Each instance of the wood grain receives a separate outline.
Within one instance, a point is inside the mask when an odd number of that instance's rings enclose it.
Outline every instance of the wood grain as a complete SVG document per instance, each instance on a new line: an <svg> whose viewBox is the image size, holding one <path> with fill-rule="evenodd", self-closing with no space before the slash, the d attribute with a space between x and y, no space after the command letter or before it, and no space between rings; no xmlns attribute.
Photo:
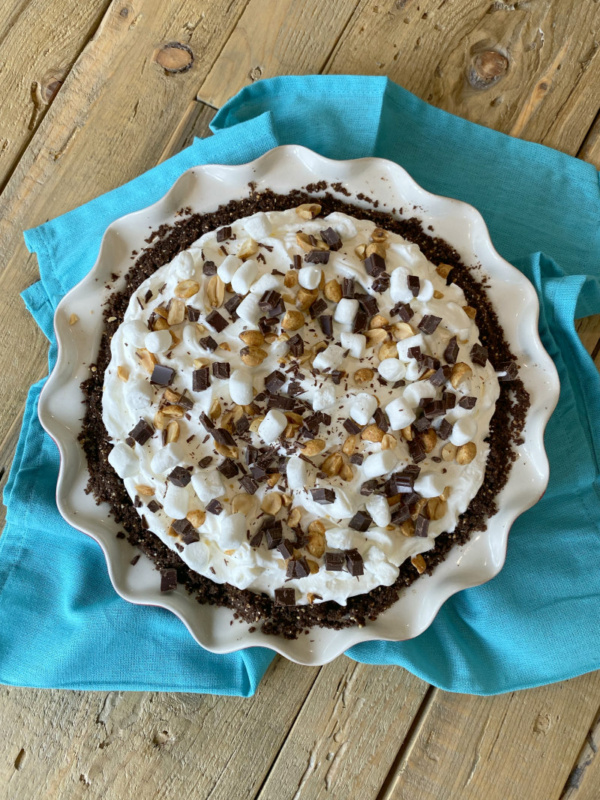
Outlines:
<svg viewBox="0 0 600 800"><path fill-rule="evenodd" d="M321 671L302 710L298 716L257 800L280 800L284 798L306 798L312 800L346 800L351 786L352 796L366 800L376 797L383 778L392 764L398 749L427 691L428 685L399 667L369 666L358 664L345 658L339 658Z"/></svg>
<svg viewBox="0 0 600 800"><path fill-rule="evenodd" d="M587 733L600 705L600 673L594 673L563 683L491 698L485 698L439 692L397 770L382 800L453 800L459 797L463 800L486 798L558 800Z"/></svg>
<svg viewBox="0 0 600 800"><path fill-rule="evenodd" d="M48 800L52 798L79 798L109 800L184 798L252 798L263 781L319 670L301 667L276 658L253 700L178 693L123 692L53 692L2 687L0 694L3 721L10 722L10 735L0 739L0 798L8 800Z"/></svg>
<svg viewBox="0 0 600 800"><path fill-rule="evenodd" d="M2 13L0 17L0 49L3 55L0 59L0 107L2 111L0 118L0 192L48 109L85 44L97 27L111 0L65 0L55 7L53 13L47 13L47 3L40 0L25 2L14 1L2 3Z"/></svg>
<svg viewBox="0 0 600 800"><path fill-rule="evenodd" d="M600 711L590 729L586 735L584 743L576 763L569 776L559 800L598 800L600 783L600 758L598 754L600 746Z"/></svg>

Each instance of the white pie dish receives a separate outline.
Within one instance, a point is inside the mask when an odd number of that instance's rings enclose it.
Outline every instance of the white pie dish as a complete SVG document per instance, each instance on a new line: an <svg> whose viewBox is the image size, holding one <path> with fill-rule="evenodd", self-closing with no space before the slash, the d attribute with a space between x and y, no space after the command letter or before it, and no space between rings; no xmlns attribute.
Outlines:
<svg viewBox="0 0 600 800"><path fill-rule="evenodd" d="M327 159L301 146L284 146L273 149L252 163L238 166L208 165L187 170L158 203L114 222L106 230L95 267L60 303L54 316L59 358L39 400L40 422L60 447L61 463L57 489L57 506L67 522L96 539L104 551L111 579L117 592L129 602L164 607L179 616L202 647L221 654L252 646L266 646L301 664L323 665L356 643L377 639L397 641L415 637L430 625L442 604L457 591L484 583L496 575L504 564L508 534L513 520L541 497L548 481L548 464L543 444L544 429L558 399L559 385L555 367L539 340L537 325L539 308L536 293L527 279L495 252L482 216L468 204L427 193L398 165L375 157L342 162ZM135 566L131 566L132 548L114 535L119 528L108 515L108 505L97 506L92 496L84 493L88 478L86 458L77 441L83 396L80 387L97 355L102 327L102 305L109 293L122 286L122 277L107 290L111 274L123 275L132 267L131 252L143 250L149 230L176 220L179 209L189 207L198 212L214 210L217 205L247 196L249 182L284 193L322 180L343 185L353 196L359 192L378 198L379 210L406 209L405 217L416 216L437 235L451 243L467 265L482 264L490 284L488 292L519 364L521 377L532 398L518 458L499 498L500 511L489 520L486 532L475 535L464 547L454 549L431 576L423 576L405 591L395 605L367 626L336 631L312 628L310 634L291 641L248 631L247 624L230 624L232 611L199 604L180 587L171 594L160 593L160 575L143 555ZM76 326L68 325L72 313L80 317ZM360 205L355 197L341 199Z"/></svg>

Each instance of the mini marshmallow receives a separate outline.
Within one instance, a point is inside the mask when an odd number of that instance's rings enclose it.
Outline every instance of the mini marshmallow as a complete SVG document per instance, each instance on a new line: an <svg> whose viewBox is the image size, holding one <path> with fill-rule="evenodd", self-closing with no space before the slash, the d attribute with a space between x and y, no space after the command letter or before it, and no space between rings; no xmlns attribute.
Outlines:
<svg viewBox="0 0 600 800"><path fill-rule="evenodd" d="M397 255L401 262L409 267L413 267L424 264L426 260L418 245L412 244L405 242L401 243L397 242L391 242L388 250Z"/></svg>
<svg viewBox="0 0 600 800"><path fill-rule="evenodd" d="M123 323L120 329L124 342L136 348L145 348L145 339L148 333L148 328L144 323L139 320Z"/></svg>
<svg viewBox="0 0 600 800"><path fill-rule="evenodd" d="M185 518L189 510L189 502L190 498L188 490L182 487L178 487L170 483L167 485L167 490L162 502L164 511L167 516L176 519L180 519Z"/></svg>
<svg viewBox="0 0 600 800"><path fill-rule="evenodd" d="M234 370L230 377L228 385L229 390L232 401L238 405L248 405L253 402L254 395L252 378L251 373L245 370Z"/></svg>
<svg viewBox="0 0 600 800"><path fill-rule="evenodd" d="M186 546L186 560L196 572L201 572L209 567L210 554L207 546L204 542L200 541Z"/></svg>
<svg viewBox="0 0 600 800"><path fill-rule="evenodd" d="M216 498L220 497L224 494L225 489L221 475L217 470L213 468L192 473L191 484L194 491L200 501L205 504Z"/></svg>
<svg viewBox="0 0 600 800"><path fill-rule="evenodd" d="M410 407L415 408L419 405L420 400L424 398L435 399L438 390L427 380L413 382L405 388L403 394L403 399Z"/></svg>
<svg viewBox="0 0 600 800"><path fill-rule="evenodd" d="M325 532L327 547L344 550L351 549L353 545L354 531L347 528L330 528Z"/></svg>
<svg viewBox="0 0 600 800"><path fill-rule="evenodd" d="M421 280L420 289L416 299L422 302L427 302L432 299L434 291L433 284L429 280L425 279Z"/></svg>
<svg viewBox="0 0 600 800"><path fill-rule="evenodd" d="M340 323L351 324L353 321L358 311L359 303L357 299L342 298L336 306L334 314L334 320Z"/></svg>
<svg viewBox="0 0 600 800"><path fill-rule="evenodd" d="M406 367L405 379L410 382L417 381L423 371L422 367L417 360L411 359Z"/></svg>
<svg viewBox="0 0 600 800"><path fill-rule="evenodd" d="M109 463L121 478L127 478L135 476L138 472L140 467L139 460L136 455L134 450L124 443L118 443L113 448L108 456Z"/></svg>
<svg viewBox="0 0 600 800"><path fill-rule="evenodd" d="M403 362L400 362L397 358L391 357L392 358L387 358L380 362L378 368L378 372L384 380L392 382L404 378L406 372L406 368Z"/></svg>
<svg viewBox="0 0 600 800"><path fill-rule="evenodd" d="M150 466L153 472L157 475L163 475L181 462L184 455L180 445L176 443L169 443L158 450L151 459Z"/></svg>
<svg viewBox="0 0 600 800"><path fill-rule="evenodd" d="M265 292L273 289L277 290L281 289L282 285L280 277L268 273L261 276L251 287L250 291L254 294L261 296Z"/></svg>
<svg viewBox="0 0 600 800"><path fill-rule="evenodd" d="M388 417L392 430L401 430L414 422L416 415L404 398L395 398L385 407L385 411Z"/></svg>
<svg viewBox="0 0 600 800"><path fill-rule="evenodd" d="M384 527L391 523L391 514L390 507L386 498L381 495L372 494L366 501L366 508L376 525L380 527Z"/></svg>
<svg viewBox="0 0 600 800"><path fill-rule="evenodd" d="M378 453L374 453L366 458L362 465L363 473L367 479L379 477L392 471L395 467L397 463L397 458L392 450L385 450Z"/></svg>
<svg viewBox="0 0 600 800"><path fill-rule="evenodd" d="M349 355L355 358L361 358L364 356L366 349L366 338L363 334L344 332L341 333L341 343L343 348L350 351Z"/></svg>
<svg viewBox="0 0 600 800"><path fill-rule="evenodd" d="M457 446L461 446L473 440L476 436L478 427L477 422L473 417L465 417L457 420L454 424L450 438L451 443Z"/></svg>
<svg viewBox="0 0 600 800"><path fill-rule="evenodd" d="M335 385L328 381L321 387L316 389L313 394L312 403L313 410L316 412L328 408L336 402L336 396Z"/></svg>
<svg viewBox="0 0 600 800"><path fill-rule="evenodd" d="M204 258L202 254L202 248L193 246L186 251L189 254L193 261L194 267L202 266L204 262Z"/></svg>
<svg viewBox="0 0 600 800"><path fill-rule="evenodd" d="M268 412L258 428L258 434L263 441L267 444L271 444L275 442L283 432L287 426L287 418L282 412L276 409L273 409Z"/></svg>
<svg viewBox="0 0 600 800"><path fill-rule="evenodd" d="M440 473L421 473L415 481L414 486L415 491L425 498L437 497L443 492L447 482L447 477Z"/></svg>
<svg viewBox="0 0 600 800"><path fill-rule="evenodd" d="M186 324L183 329L182 340L185 348L191 353L201 348L199 341L199 336L195 323L191 324Z"/></svg>
<svg viewBox="0 0 600 800"><path fill-rule="evenodd" d="M271 224L266 213L262 212L258 212L247 219L244 223L244 229L249 236L258 242L270 235L272 228Z"/></svg>
<svg viewBox="0 0 600 800"><path fill-rule="evenodd" d="M237 549L242 543L246 541L246 535L247 523L245 515L241 513L234 513L224 518L219 527L219 544L224 550Z"/></svg>
<svg viewBox="0 0 600 800"><path fill-rule="evenodd" d="M398 358L407 363L411 358L408 354L408 350L414 347L419 346L423 352L425 345L422 334L418 334L404 339L397 342Z"/></svg>
<svg viewBox="0 0 600 800"><path fill-rule="evenodd" d="M248 259L243 264L236 272L231 281L232 289L238 294L243 295L247 294L258 275L258 263L252 259Z"/></svg>
<svg viewBox="0 0 600 800"><path fill-rule="evenodd" d="M192 279L195 274L195 264L193 256L188 251L184 250L175 257L171 263L174 276L179 280Z"/></svg>
<svg viewBox="0 0 600 800"><path fill-rule="evenodd" d="M256 326L263 312L259 307L259 297L254 294L248 294L236 309L237 315L242 319L251 325Z"/></svg>
<svg viewBox="0 0 600 800"><path fill-rule="evenodd" d="M286 471L288 488L291 490L302 490L307 484L307 464L299 456L291 456L287 462Z"/></svg>
<svg viewBox="0 0 600 800"><path fill-rule="evenodd" d="M310 266L302 267L298 273L298 279L300 286L308 290L313 290L318 287L322 276L322 270L315 266Z"/></svg>
<svg viewBox="0 0 600 800"><path fill-rule="evenodd" d="M153 403L153 393L151 385L147 382L142 383L138 382L127 387L125 391L126 402L128 407L133 410L139 411L147 408Z"/></svg>
<svg viewBox="0 0 600 800"><path fill-rule="evenodd" d="M413 293L409 290L407 280L409 273L404 267L398 267L392 271L390 281L390 297L395 302L402 302L407 303L414 299Z"/></svg>
<svg viewBox="0 0 600 800"><path fill-rule="evenodd" d="M377 401L375 397L367 393L359 393L352 399L349 410L350 416L360 425L367 425L372 417L377 407Z"/></svg>
<svg viewBox="0 0 600 800"><path fill-rule="evenodd" d="M147 334L145 338L145 348L150 352L154 354L166 351L169 348L173 345L173 340L169 331L167 330L161 330L159 331L154 331Z"/></svg>
<svg viewBox="0 0 600 800"><path fill-rule="evenodd" d="M225 284L231 283L234 276L237 271L242 265L242 260L233 255L227 255L216 271L218 276Z"/></svg>
<svg viewBox="0 0 600 800"><path fill-rule="evenodd" d="M335 370L343 363L345 350L338 345L332 344L316 355L313 361L313 368L321 370Z"/></svg>

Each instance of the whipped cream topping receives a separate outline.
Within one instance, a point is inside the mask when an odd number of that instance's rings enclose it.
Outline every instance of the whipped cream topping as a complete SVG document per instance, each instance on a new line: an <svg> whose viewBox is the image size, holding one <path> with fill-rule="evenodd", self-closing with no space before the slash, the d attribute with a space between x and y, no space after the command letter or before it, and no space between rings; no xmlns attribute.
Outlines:
<svg viewBox="0 0 600 800"><path fill-rule="evenodd" d="M428 261L417 246L399 236L339 212L312 219L304 208L252 215L205 235L158 270L132 294L123 322L113 336L103 395L103 420L114 446L108 460L124 483L145 525L194 570L216 582L265 593L283 603L338 601L393 583L404 560L433 548L436 535L453 529L482 484L488 452L487 437L499 392L498 378L479 341L479 331L461 288L446 280L447 270Z"/></svg>

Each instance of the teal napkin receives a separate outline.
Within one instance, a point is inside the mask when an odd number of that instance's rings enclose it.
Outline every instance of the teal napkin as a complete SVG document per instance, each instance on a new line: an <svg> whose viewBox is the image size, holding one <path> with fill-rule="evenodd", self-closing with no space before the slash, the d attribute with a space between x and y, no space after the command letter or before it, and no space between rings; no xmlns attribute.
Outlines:
<svg viewBox="0 0 600 800"><path fill-rule="evenodd" d="M51 341L50 367L55 359L51 320L56 303L93 266L103 231L112 220L156 201L185 169L198 163L248 161L277 144L300 143L334 159L374 155L398 161L424 188L471 202L483 213L497 249L532 279L541 300L540 334L561 375L561 398L545 435L552 476L544 499L517 521L511 530L506 567L487 585L462 592L447 602L429 630L411 642L359 644L347 653L361 662L399 664L445 690L490 694L561 680L600 667L600 508L599 455L600 378L574 331L574 317L600 312L600 193L597 171L590 165L536 144L519 141L460 119L428 105L384 78L343 76L274 78L251 85L227 103L213 120L214 137L196 142L182 153L126 185L26 234L27 245L39 258L41 281L24 293L25 303ZM58 462L55 446L41 430L36 411L41 382L30 389L19 445L5 494L8 522L0 542L0 677L4 683L77 688L158 689L251 695L272 657L265 649L254 648L228 656L214 656L195 645L181 623L166 611L130 606L113 593L98 546L63 522L53 501Z"/></svg>

